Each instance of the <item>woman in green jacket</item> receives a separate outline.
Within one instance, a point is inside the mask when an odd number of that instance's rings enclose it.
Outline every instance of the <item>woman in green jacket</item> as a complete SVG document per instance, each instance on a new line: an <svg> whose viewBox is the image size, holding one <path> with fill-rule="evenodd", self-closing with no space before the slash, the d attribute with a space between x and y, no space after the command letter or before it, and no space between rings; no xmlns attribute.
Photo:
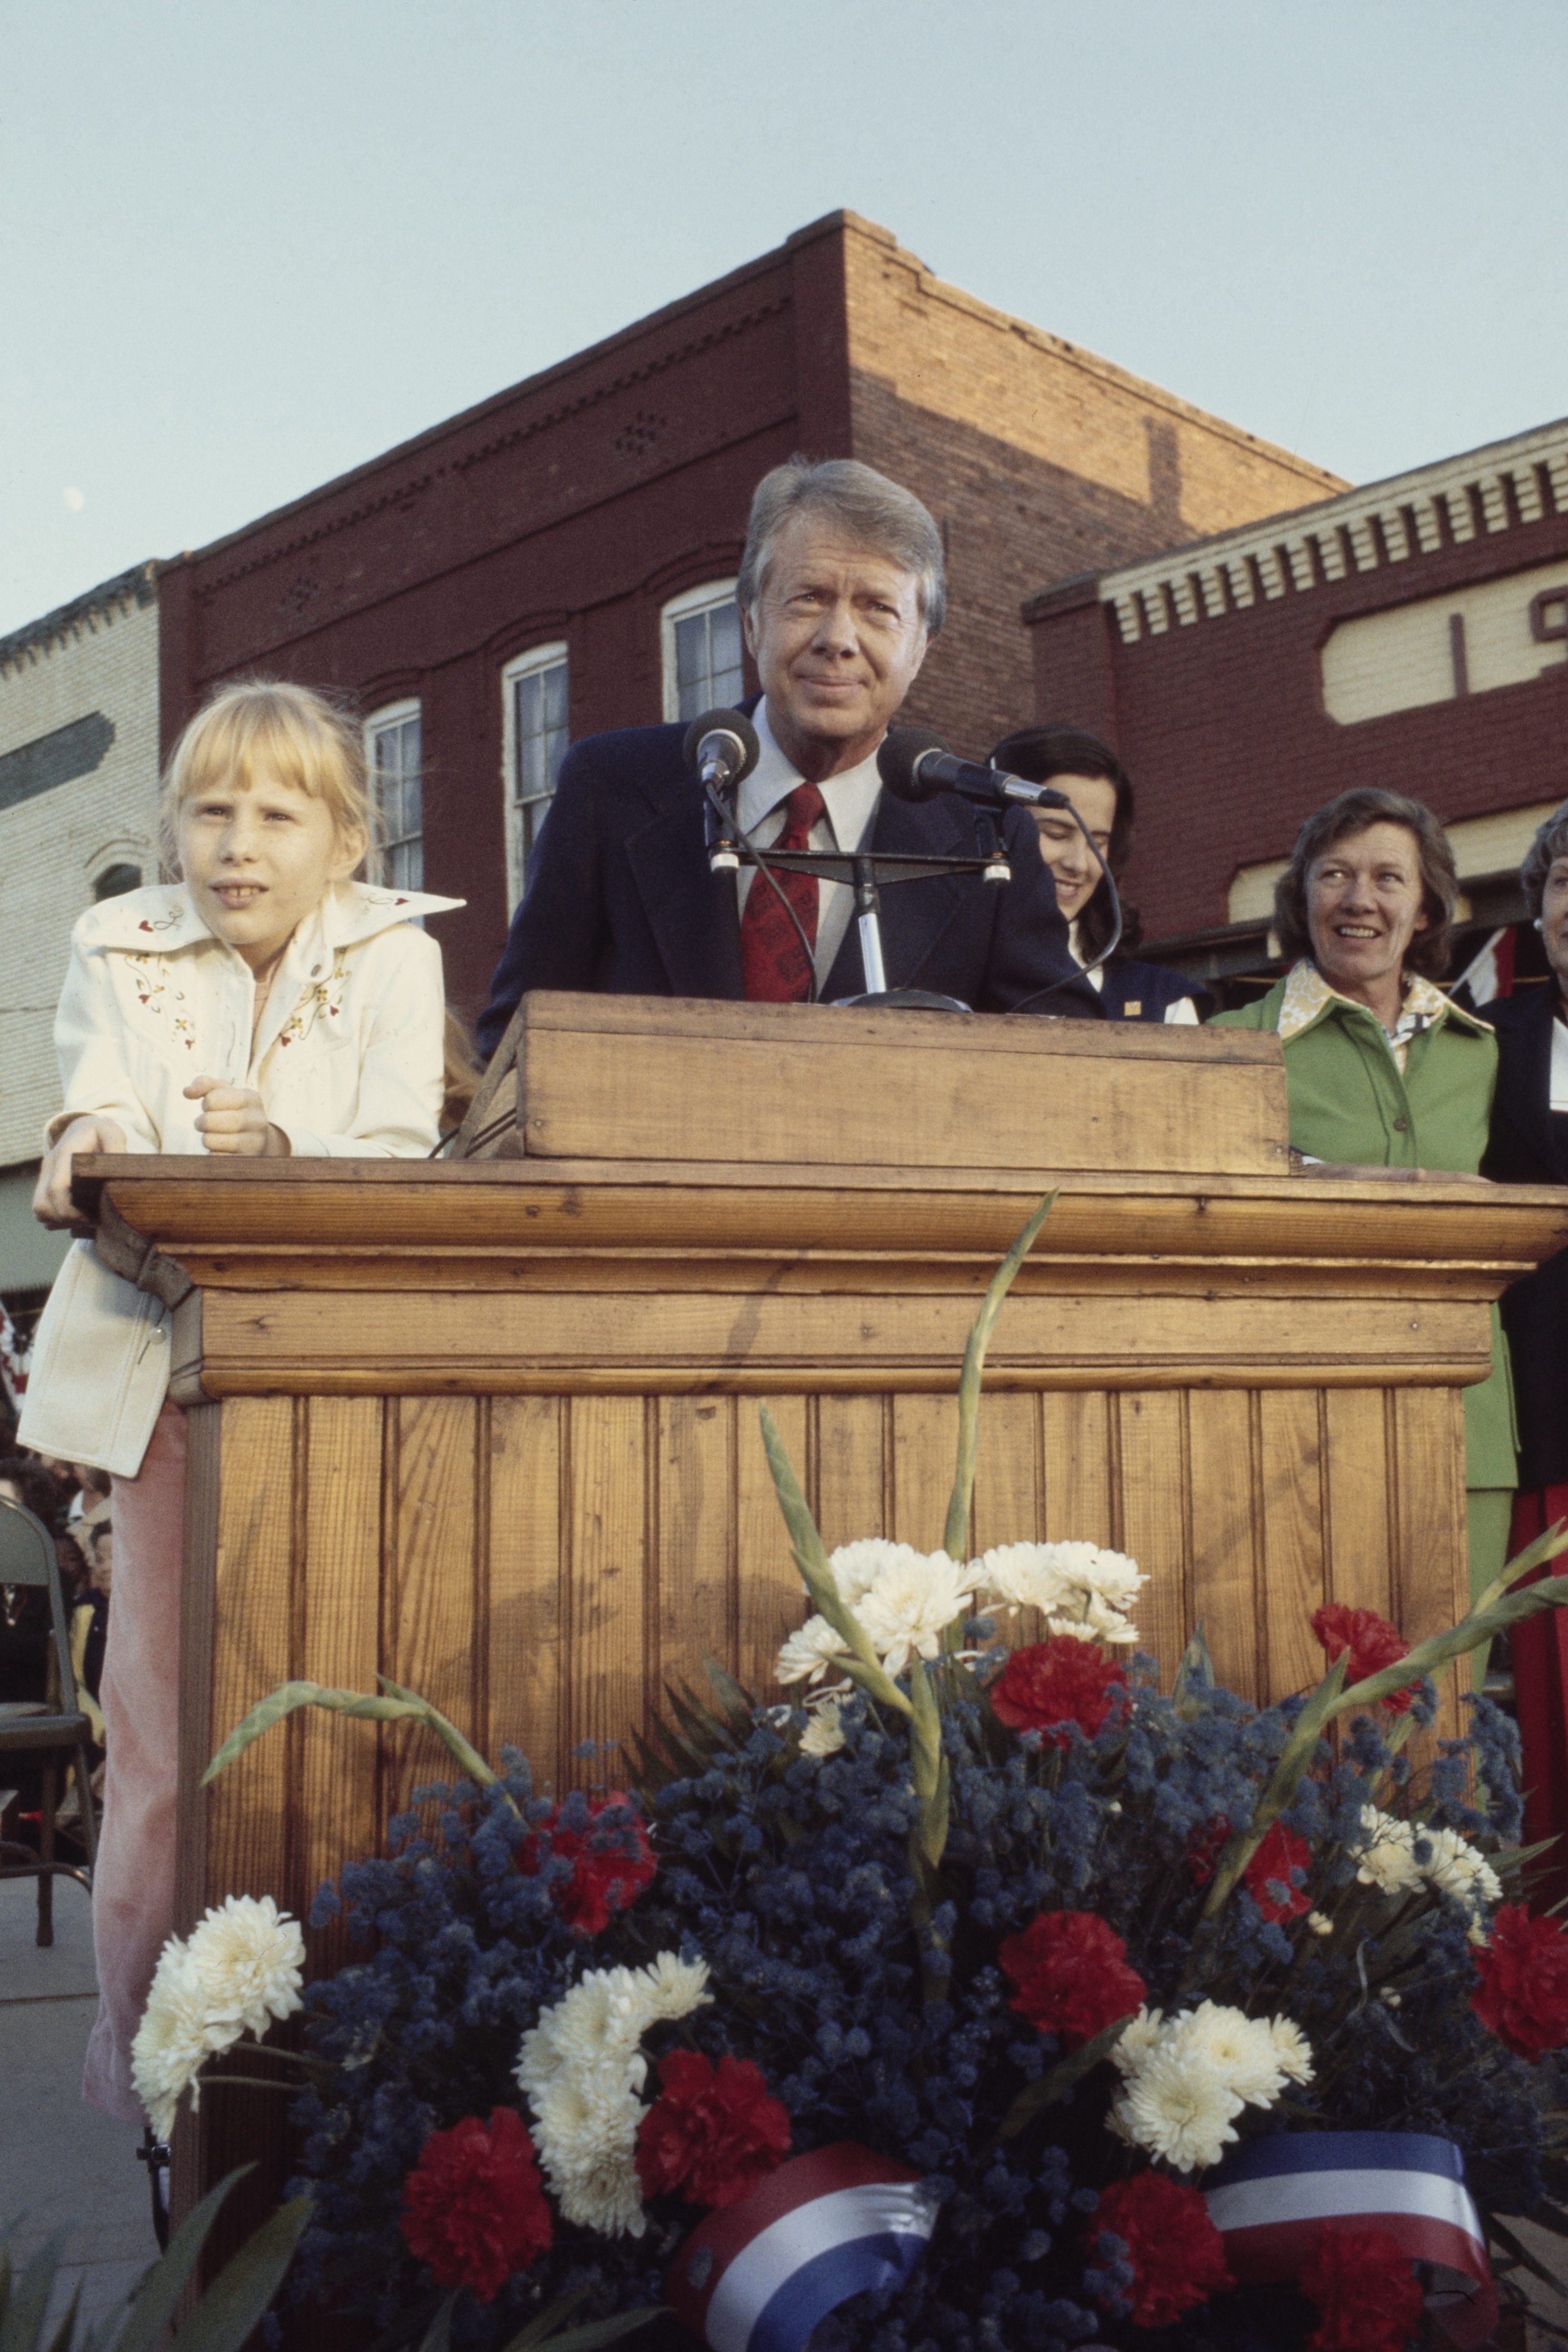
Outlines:
<svg viewBox="0 0 1568 2352"><path fill-rule="evenodd" d="M1287 1071L1291 1143L1305 1159L1342 1166L1477 1175L1487 1141L1499 1053L1490 1026L1455 1006L1434 982L1446 971L1457 882L1452 856L1441 829L1424 805L1388 792L1349 791L1306 820L1276 894L1276 931L1292 968L1257 1004L1217 1016L1217 1024L1279 1031ZM1473 1593L1489 1582L1505 1560L1516 1469L1516 1434L1506 1345L1494 1307L1491 1375L1465 1391L1469 1564Z"/></svg>

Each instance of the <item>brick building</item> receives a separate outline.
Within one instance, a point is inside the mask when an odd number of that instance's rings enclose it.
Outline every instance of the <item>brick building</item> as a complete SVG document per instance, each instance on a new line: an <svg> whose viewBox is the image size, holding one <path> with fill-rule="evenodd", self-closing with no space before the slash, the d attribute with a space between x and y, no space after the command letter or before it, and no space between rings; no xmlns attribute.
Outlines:
<svg viewBox="0 0 1568 2352"><path fill-rule="evenodd" d="M19 1314L39 1304L67 1244L37 1225L29 1210L43 1125L59 1105L59 1081L52 1038L54 1011L67 969L71 927L89 903L154 878L159 739L157 566L146 562L0 639L0 1015L5 1049L0 1063L0 1297Z"/></svg>
<svg viewBox="0 0 1568 2352"><path fill-rule="evenodd" d="M860 457L913 487L940 520L949 552L953 613L909 709L973 751L1031 714L1035 691L1020 600L1043 577L1129 563L1182 537L1230 529L1341 488L1334 478L933 278L888 232L841 212L796 234L784 247L161 572L163 744L217 682L256 669L347 689L367 715L399 877L467 898L466 911L437 921L455 1002L481 1002L562 749L570 737L689 713L748 687L731 595L751 489L764 470L793 452Z"/></svg>
<svg viewBox="0 0 1568 2352"><path fill-rule="evenodd" d="M1303 816L1343 789L1377 784L1425 800L1448 827L1465 894L1461 961L1491 928L1521 914L1516 868L1539 821L1568 793L1568 421L1145 560L1068 579L1030 600L1039 715L1079 719L1114 741L1138 787L1138 843L1128 887L1142 908L1150 952L1206 978L1265 971L1273 886Z"/></svg>

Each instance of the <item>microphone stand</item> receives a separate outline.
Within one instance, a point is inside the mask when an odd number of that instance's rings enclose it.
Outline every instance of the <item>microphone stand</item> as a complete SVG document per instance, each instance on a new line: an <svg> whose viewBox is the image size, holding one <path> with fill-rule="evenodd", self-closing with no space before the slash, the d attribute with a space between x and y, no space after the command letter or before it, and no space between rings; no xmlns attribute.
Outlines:
<svg viewBox="0 0 1568 2352"><path fill-rule="evenodd" d="M862 993L834 1001L840 1007L968 1012L973 1009L956 998L927 991L887 988L881 932L881 890L897 884L974 873L993 886L1010 880L1011 867L988 814L979 815L981 854L972 856L879 855L862 851L782 851L759 849L742 828L717 790L710 783L706 794L707 846L711 870L734 871L746 865L758 869L758 884L770 879L770 870L795 872L852 887L867 989ZM814 959L801 931L813 970L812 1002L815 998ZM784 903L798 930L801 929L786 898Z"/></svg>

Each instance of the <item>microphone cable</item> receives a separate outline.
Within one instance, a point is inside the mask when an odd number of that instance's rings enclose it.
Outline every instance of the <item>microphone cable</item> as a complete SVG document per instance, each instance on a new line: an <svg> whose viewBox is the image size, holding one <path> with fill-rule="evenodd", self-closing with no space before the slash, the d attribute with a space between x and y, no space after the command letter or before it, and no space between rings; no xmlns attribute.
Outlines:
<svg viewBox="0 0 1568 2352"><path fill-rule="evenodd" d="M1109 892L1113 920L1110 940L1089 963L1080 966L1009 1008L1009 1013L1019 1013L1077 979L1085 979L1107 962L1120 943L1124 928L1120 897L1107 863L1076 808L1070 802L1066 805L1101 869L1102 877ZM1093 992L1100 1019L1109 1018L1101 992Z"/></svg>

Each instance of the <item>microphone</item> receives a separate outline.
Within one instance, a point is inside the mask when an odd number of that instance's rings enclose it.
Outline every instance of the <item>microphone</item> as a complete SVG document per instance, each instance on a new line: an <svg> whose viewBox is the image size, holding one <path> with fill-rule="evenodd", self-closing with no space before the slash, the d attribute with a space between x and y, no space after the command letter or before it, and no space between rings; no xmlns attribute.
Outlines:
<svg viewBox="0 0 1568 2352"><path fill-rule="evenodd" d="M753 771L759 757L759 740L751 721L741 712L729 709L716 709L696 717L689 725L683 744L683 758L690 772L706 787L727 792Z"/></svg>
<svg viewBox="0 0 1568 2352"><path fill-rule="evenodd" d="M918 726L890 729L876 756L882 785L896 798L915 803L927 802L948 791L990 808L1016 803L1031 806L1070 807L1067 796L1051 788L954 756L935 732Z"/></svg>

